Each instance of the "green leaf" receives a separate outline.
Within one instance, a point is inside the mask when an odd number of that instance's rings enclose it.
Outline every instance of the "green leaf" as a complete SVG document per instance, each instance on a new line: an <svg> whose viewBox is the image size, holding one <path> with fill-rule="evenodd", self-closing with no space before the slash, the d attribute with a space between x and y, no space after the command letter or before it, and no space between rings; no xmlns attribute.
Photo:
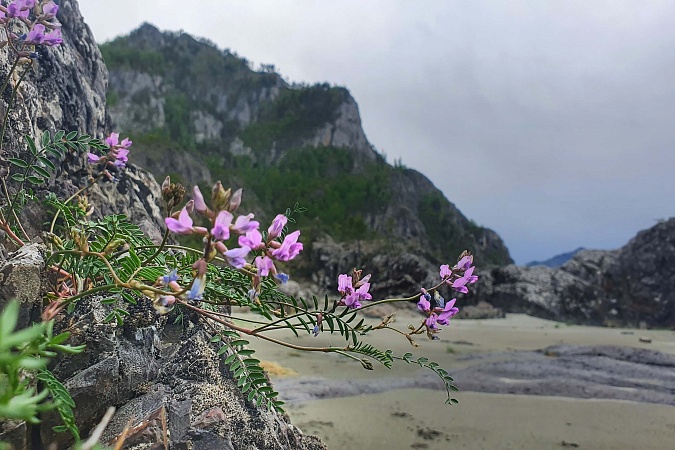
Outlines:
<svg viewBox="0 0 675 450"><path fill-rule="evenodd" d="M24 138L26 139L29 149L33 155L37 155L38 151L37 150L36 145L34 141L31 136L27 135L25 135Z"/></svg>
<svg viewBox="0 0 675 450"><path fill-rule="evenodd" d="M36 185L40 185L44 183L45 181L43 178L36 176L31 175L31 176L26 177L26 180L32 184ZM32 168L35 169L35 168L36 167Z"/></svg>
<svg viewBox="0 0 675 450"><path fill-rule="evenodd" d="M41 145L43 148L49 145L51 137L49 131L47 130L46 129L42 135L41 141Z"/></svg>
<svg viewBox="0 0 675 450"><path fill-rule="evenodd" d="M12 164L18 167L22 168L26 168L28 167L28 163L21 159L17 158L8 158L8 161Z"/></svg>
<svg viewBox="0 0 675 450"><path fill-rule="evenodd" d="M16 173L11 175L11 179L17 182L21 182L25 181L26 178L25 178L24 174L18 173Z"/></svg>
<svg viewBox="0 0 675 450"><path fill-rule="evenodd" d="M67 134L66 139L67 141L71 141L77 136L78 132L76 131L72 131Z"/></svg>
<svg viewBox="0 0 675 450"><path fill-rule="evenodd" d="M37 159L38 161L47 167L52 171L56 171L56 167L54 163L53 163L47 158L43 156L38 156Z"/></svg>
<svg viewBox="0 0 675 450"><path fill-rule="evenodd" d="M53 142L61 141L62 140L64 135L65 135L65 131L63 130L58 130L55 135L52 141Z"/></svg>
<svg viewBox="0 0 675 450"><path fill-rule="evenodd" d="M32 166L32 170L40 176L46 179L49 179L51 175L48 171L43 168L39 166Z"/></svg>

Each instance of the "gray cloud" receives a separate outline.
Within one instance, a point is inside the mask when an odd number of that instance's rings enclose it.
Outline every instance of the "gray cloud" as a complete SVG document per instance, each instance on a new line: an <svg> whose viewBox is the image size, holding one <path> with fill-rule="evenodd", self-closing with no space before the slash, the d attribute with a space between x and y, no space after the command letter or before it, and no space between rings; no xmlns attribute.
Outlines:
<svg viewBox="0 0 675 450"><path fill-rule="evenodd" d="M272 63L292 81L324 81L347 86L359 103L366 133L377 148L426 174L467 216L500 232L517 262L545 258L577 247L612 248L621 246L640 229L653 225L655 219L673 215L675 187L675 128L672 124L675 108L675 3L668 1L635 2L631 1L434 1L416 2L377 0L363 1L202 1L192 10L186 2L162 1L145 2L118 0L113 11L106 0L80 0L81 8L97 39L102 42L148 21L164 29L183 30L210 39L258 63Z"/></svg>

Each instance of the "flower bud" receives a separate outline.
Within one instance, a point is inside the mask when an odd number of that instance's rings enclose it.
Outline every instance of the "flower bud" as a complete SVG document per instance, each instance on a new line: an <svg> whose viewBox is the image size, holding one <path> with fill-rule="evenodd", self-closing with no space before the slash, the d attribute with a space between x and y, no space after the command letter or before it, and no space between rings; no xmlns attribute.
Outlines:
<svg viewBox="0 0 675 450"><path fill-rule="evenodd" d="M225 210L230 198L231 194L231 189L225 190L220 181L218 181L214 186L212 192L212 200L211 204L215 211L220 211Z"/></svg>
<svg viewBox="0 0 675 450"><path fill-rule="evenodd" d="M235 211L239 206L241 202L242 196L242 189L240 188L235 191L232 195L227 209L231 212Z"/></svg>

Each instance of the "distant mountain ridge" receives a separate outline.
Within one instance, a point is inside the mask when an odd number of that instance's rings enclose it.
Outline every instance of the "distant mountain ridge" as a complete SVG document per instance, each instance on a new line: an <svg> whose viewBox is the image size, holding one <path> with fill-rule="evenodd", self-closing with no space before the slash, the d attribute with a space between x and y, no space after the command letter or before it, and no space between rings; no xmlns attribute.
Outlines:
<svg viewBox="0 0 675 450"><path fill-rule="evenodd" d="M552 257L544 261L533 261L525 264L526 267L541 266L545 266L553 268L561 266L571 259L579 252L586 249L583 247L578 247L578 248L570 252L560 254Z"/></svg>
<svg viewBox="0 0 675 450"><path fill-rule="evenodd" d="M368 141L362 127L357 103L346 88L327 85L290 85L268 65L255 72L244 58L184 33L163 32L147 23L131 33L100 46L110 74L107 98L112 125L134 140L134 161L161 178L168 174L187 185L200 184L205 188L216 179L234 187L244 187L244 208L255 211L263 223L297 201L309 211L297 217L306 247L305 256L294 272L322 286L333 286L339 272L360 266L373 273L375 294L414 292L422 285L437 280L439 263L452 263L465 247L475 254L477 265L503 265L513 262L499 235L468 220L423 174L399 165L392 166Z"/></svg>

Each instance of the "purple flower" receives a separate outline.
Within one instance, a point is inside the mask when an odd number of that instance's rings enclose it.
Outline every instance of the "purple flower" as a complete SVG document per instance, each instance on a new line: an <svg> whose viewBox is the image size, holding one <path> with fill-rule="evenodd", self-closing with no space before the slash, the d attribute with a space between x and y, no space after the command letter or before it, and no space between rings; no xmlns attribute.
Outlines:
<svg viewBox="0 0 675 450"><path fill-rule="evenodd" d="M458 269L463 270L468 270L471 265L473 262L473 256L471 255L466 255L459 260L457 264Z"/></svg>
<svg viewBox="0 0 675 450"><path fill-rule="evenodd" d="M297 242L300 232L301 231L297 230L296 231L287 235L279 248L272 251L272 255L279 261L287 261L291 260L297 256L303 248L303 244Z"/></svg>
<svg viewBox="0 0 675 450"><path fill-rule="evenodd" d="M244 247L232 249L222 253L227 260L230 265L238 269L243 268L246 263L245 257L247 256L250 251L249 247L244 246Z"/></svg>
<svg viewBox="0 0 675 450"><path fill-rule="evenodd" d="M272 223L268 229L268 239L272 240L279 237L288 220L286 216L282 214L278 214L275 218Z"/></svg>
<svg viewBox="0 0 675 450"><path fill-rule="evenodd" d="M263 276L268 276L270 272L276 273L276 269L273 262L269 257L265 256L259 256L255 258L254 263L258 271L258 275Z"/></svg>
<svg viewBox="0 0 675 450"><path fill-rule="evenodd" d="M420 299L417 304L418 309L423 312L427 312L430 311L431 305L429 300L431 296L427 293L420 295ZM426 297L429 296L429 298Z"/></svg>
<svg viewBox="0 0 675 450"><path fill-rule="evenodd" d="M370 287L370 283L364 283L360 285L360 286L355 292L356 295L360 298L358 299L363 301L368 300L372 300L372 295L368 292Z"/></svg>
<svg viewBox="0 0 675 450"><path fill-rule="evenodd" d="M342 301L343 304L353 309L361 308L362 305L361 305L359 301L359 297L356 293L352 293L344 298Z"/></svg>
<svg viewBox="0 0 675 450"><path fill-rule="evenodd" d="M34 6L34 0L15 0L7 6L7 15L11 18L22 18L27 19L29 14L29 9Z"/></svg>
<svg viewBox="0 0 675 450"><path fill-rule="evenodd" d="M124 139L119 145L125 148L129 148L133 143L133 141L129 140L128 136L127 138Z"/></svg>
<svg viewBox="0 0 675 450"><path fill-rule="evenodd" d="M478 279L478 277L473 275L473 271L475 267L471 267L465 272L464 276L456 280L452 283L451 288L458 292L463 293L468 293L468 289L465 284L471 284L475 283Z"/></svg>
<svg viewBox="0 0 675 450"><path fill-rule="evenodd" d="M217 216L214 222L214 226L211 233L216 240L225 240L229 239L230 235L230 226L233 218L232 214L227 211L221 211ZM198 204L195 202L195 206Z"/></svg>
<svg viewBox="0 0 675 450"><path fill-rule="evenodd" d="M450 270L449 265L445 264L440 266L440 276L443 280L444 279L452 275L452 271Z"/></svg>
<svg viewBox="0 0 675 450"><path fill-rule="evenodd" d="M456 298L454 298L447 303L444 308L443 311L438 314L436 321L438 324L446 326L449 325L449 319L455 315L459 312L458 308L454 307L455 301L456 303Z"/></svg>
<svg viewBox="0 0 675 450"><path fill-rule="evenodd" d="M240 246L247 246L254 250L263 249L265 245L262 240L262 234L256 229L255 229L248 232L244 235L239 237L238 242Z"/></svg>
<svg viewBox="0 0 675 450"><path fill-rule="evenodd" d="M37 23L33 27L28 34L26 39L26 43L33 44L41 44L45 36L45 26L41 24Z"/></svg>
<svg viewBox="0 0 675 450"><path fill-rule="evenodd" d="M433 330L437 330L438 326L436 325L437 321L437 314L433 313L429 315L429 316L425 321L426 326L430 329Z"/></svg>
<svg viewBox="0 0 675 450"><path fill-rule="evenodd" d="M48 19L53 17L56 16L59 9L59 6L52 1L51 0L42 6L43 15L44 14L46 15Z"/></svg>
<svg viewBox="0 0 675 450"><path fill-rule="evenodd" d="M180 213L178 219L170 217L165 218L165 223L168 229L172 232L177 234L186 235L192 234L193 230L193 221L185 208L183 208Z"/></svg>
<svg viewBox="0 0 675 450"><path fill-rule="evenodd" d="M352 278L346 274L341 274L338 278L338 290L342 296L348 295L354 292L352 285Z"/></svg>
<svg viewBox="0 0 675 450"><path fill-rule="evenodd" d="M248 232L258 228L260 224L256 221L251 220L255 215L251 213L245 216L238 216L234 224L235 225L231 227L232 231L233 231L239 234L244 234Z"/></svg>
<svg viewBox="0 0 675 450"><path fill-rule="evenodd" d="M119 139L119 133L111 132L111 133L105 140L109 147L114 147L118 145Z"/></svg>
<svg viewBox="0 0 675 450"><path fill-rule="evenodd" d="M101 158L98 156L92 153L88 152L87 154L88 162L92 164L97 163L99 162Z"/></svg>

